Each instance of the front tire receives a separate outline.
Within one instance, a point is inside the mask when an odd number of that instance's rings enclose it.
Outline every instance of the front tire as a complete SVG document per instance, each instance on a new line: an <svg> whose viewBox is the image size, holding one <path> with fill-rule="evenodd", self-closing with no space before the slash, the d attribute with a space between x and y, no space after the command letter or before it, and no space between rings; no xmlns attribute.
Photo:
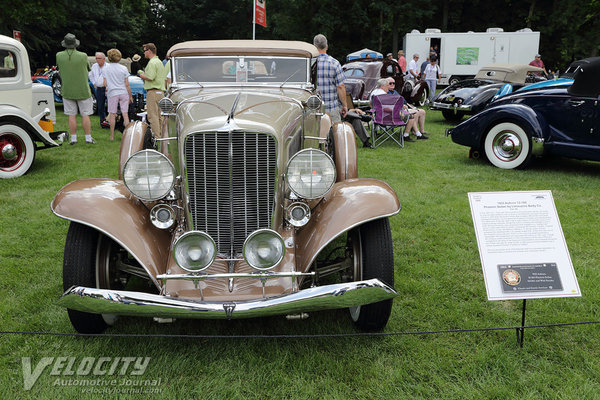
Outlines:
<svg viewBox="0 0 600 400"><path fill-rule="evenodd" d="M65 245L63 265L63 287L65 291L74 286L79 286L101 288L123 288L116 276L116 254L119 248L112 240L92 228L75 222L71 222L67 236ZM114 322L115 316L96 314L67 309L70 321L77 332L90 334L101 333Z"/></svg>
<svg viewBox="0 0 600 400"><path fill-rule="evenodd" d="M445 119L449 122L456 123L460 122L463 119L464 113L460 111L448 110L442 110L442 114Z"/></svg>
<svg viewBox="0 0 600 400"><path fill-rule="evenodd" d="M358 281L376 278L393 288L394 279L393 242L388 218L382 218L364 224L350 233L352 244L354 264L354 279ZM363 331L380 331L385 327L391 313L393 298L379 302L350 308L350 316L356 326Z"/></svg>
<svg viewBox="0 0 600 400"><path fill-rule="evenodd" d="M33 141L27 132L19 126L8 123L0 125L0 178L13 178L21 176L28 172L34 161L36 148Z"/></svg>
<svg viewBox="0 0 600 400"><path fill-rule="evenodd" d="M528 164L531 158L531 140L530 136L522 127L517 124L509 122L502 122L493 126L486 135L484 143L484 148L486 156L490 163L498 168L507 169L523 168Z"/></svg>

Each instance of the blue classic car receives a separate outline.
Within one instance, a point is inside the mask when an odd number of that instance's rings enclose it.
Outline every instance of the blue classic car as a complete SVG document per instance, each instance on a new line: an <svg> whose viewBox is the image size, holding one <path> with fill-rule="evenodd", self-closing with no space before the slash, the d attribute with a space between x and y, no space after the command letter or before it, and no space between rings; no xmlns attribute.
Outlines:
<svg viewBox="0 0 600 400"><path fill-rule="evenodd" d="M600 56L588 60L576 71L573 85L552 87L529 91L518 92L504 96L495 101L486 109L455 127L446 131L454 142L471 148L470 157L485 157L495 166L505 169L525 167L533 155L549 154L579 159L600 161Z"/></svg>

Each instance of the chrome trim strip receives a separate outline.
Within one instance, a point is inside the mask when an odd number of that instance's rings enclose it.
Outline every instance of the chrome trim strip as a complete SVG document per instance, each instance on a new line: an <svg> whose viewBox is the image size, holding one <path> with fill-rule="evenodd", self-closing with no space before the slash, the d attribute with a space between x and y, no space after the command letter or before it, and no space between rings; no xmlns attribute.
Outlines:
<svg viewBox="0 0 600 400"><path fill-rule="evenodd" d="M193 281L209 279L228 278L244 278L267 279L290 277L311 276L315 276L315 272L304 273L300 272L291 271L289 272L283 272L275 273L277 272L267 273L262 272L250 273L228 273L210 274L206 273L194 274L162 274L157 276L157 279L164 280L189 280Z"/></svg>
<svg viewBox="0 0 600 400"><path fill-rule="evenodd" d="M268 298L246 301L212 302L177 298L139 292L108 290L74 286L67 290L57 304L70 309L89 313L174 318L194 318L217 319L244 318L291 314L329 309L353 307L391 299L399 295L394 289L377 279L336 284L305 289L295 293Z"/></svg>

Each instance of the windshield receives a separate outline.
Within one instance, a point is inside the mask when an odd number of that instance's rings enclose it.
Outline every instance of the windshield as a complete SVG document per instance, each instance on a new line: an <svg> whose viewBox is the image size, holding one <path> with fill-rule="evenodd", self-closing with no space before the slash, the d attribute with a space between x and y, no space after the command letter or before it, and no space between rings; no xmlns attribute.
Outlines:
<svg viewBox="0 0 600 400"><path fill-rule="evenodd" d="M234 56L214 57L182 57L174 59L175 78L177 83L268 83L281 84L285 82L289 84L299 83L303 84L310 82L308 63L309 59L305 58L252 56Z"/></svg>

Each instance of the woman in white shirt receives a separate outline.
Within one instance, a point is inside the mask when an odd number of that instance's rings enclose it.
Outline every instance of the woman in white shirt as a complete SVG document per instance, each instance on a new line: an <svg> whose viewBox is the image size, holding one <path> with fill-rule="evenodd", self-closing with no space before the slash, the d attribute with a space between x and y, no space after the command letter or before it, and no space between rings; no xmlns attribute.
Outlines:
<svg viewBox="0 0 600 400"><path fill-rule="evenodd" d="M437 58L435 55L431 55L430 62L426 67L424 71L425 78L425 82L427 83L429 90L429 97L428 101L430 102L434 99L437 84L439 81L441 72L438 64L437 63Z"/></svg>
<svg viewBox="0 0 600 400"><path fill-rule="evenodd" d="M107 91L110 132L110 141L114 140L114 133L116 116L119 105L125 127L129 124L129 117L128 115L129 103L133 101L131 91L128 80L129 73L126 67L118 63L122 57L121 52L117 49L110 49L107 53L109 63L106 66L103 71L106 90Z"/></svg>

